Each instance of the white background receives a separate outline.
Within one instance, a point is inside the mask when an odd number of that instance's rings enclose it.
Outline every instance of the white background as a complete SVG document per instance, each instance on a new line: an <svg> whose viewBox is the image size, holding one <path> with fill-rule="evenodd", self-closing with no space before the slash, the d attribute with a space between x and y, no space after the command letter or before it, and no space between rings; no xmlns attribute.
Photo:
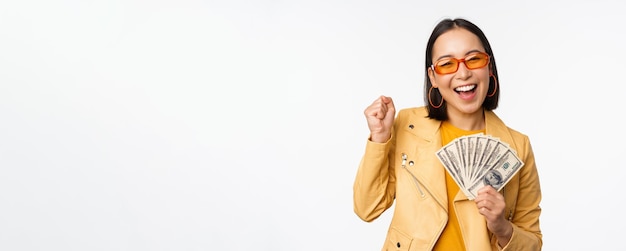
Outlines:
<svg viewBox="0 0 626 251"><path fill-rule="evenodd" d="M626 94L623 4L613 1L522 1L515 2L491 1L160 1L134 0L94 1L5 1L0 4L0 250L380 250L393 211L389 211L372 223L361 222L352 210L352 184L368 133L362 110L380 95L392 96L398 109L423 105L423 72L426 41L436 23L445 17L464 17L480 26L490 39L497 61L501 84L501 103L496 112L508 125L528 135L534 148L543 191L541 225L544 236L544 250L602 250L623 247L624 149L623 118Z"/></svg>

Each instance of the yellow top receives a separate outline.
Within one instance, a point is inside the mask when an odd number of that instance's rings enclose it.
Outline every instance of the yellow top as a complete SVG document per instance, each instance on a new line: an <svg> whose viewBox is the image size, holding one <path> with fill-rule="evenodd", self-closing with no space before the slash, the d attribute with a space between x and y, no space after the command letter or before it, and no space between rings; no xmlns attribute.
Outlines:
<svg viewBox="0 0 626 251"><path fill-rule="evenodd" d="M434 247L433 251L465 250L464 244L456 213L454 207L453 200L460 189L448 172L445 172L446 181L448 204L448 214L449 218L447 224ZM449 122L445 121L441 124L441 130L442 144L444 146L456 138L463 136L481 133L485 133L485 130L478 130L468 131L460 129L452 125Z"/></svg>

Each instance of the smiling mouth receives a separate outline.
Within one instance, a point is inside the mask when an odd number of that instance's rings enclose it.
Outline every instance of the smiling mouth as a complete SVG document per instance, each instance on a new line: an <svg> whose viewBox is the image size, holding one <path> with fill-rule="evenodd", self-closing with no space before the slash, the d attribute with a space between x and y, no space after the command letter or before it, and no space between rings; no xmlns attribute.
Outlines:
<svg viewBox="0 0 626 251"><path fill-rule="evenodd" d="M455 88L454 91L458 93L467 93L475 91L477 85L473 84L471 85L466 85Z"/></svg>

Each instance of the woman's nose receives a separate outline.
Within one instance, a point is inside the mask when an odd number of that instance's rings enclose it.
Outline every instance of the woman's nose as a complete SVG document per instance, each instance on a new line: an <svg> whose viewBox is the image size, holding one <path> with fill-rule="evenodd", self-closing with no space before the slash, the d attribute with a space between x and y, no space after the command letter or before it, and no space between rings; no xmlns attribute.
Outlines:
<svg viewBox="0 0 626 251"><path fill-rule="evenodd" d="M456 73L457 78L464 79L466 79L471 76L471 70L468 69L464 62L460 62L462 63L459 63L458 69Z"/></svg>

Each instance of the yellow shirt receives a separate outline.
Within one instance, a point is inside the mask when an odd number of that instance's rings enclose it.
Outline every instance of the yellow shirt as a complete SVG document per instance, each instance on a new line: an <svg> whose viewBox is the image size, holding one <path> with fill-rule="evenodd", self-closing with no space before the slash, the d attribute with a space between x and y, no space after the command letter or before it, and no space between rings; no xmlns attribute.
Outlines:
<svg viewBox="0 0 626 251"><path fill-rule="evenodd" d="M460 188L446 170L445 175L446 181L448 204L448 214L449 218L447 224L434 247L434 251L441 250L439 251L461 250L465 250L465 248L456 213L454 209L453 200ZM485 133L485 130L478 130L468 131L460 129L452 125L449 122L445 121L441 123L441 131L442 143L444 146L456 138L463 136L480 133Z"/></svg>

